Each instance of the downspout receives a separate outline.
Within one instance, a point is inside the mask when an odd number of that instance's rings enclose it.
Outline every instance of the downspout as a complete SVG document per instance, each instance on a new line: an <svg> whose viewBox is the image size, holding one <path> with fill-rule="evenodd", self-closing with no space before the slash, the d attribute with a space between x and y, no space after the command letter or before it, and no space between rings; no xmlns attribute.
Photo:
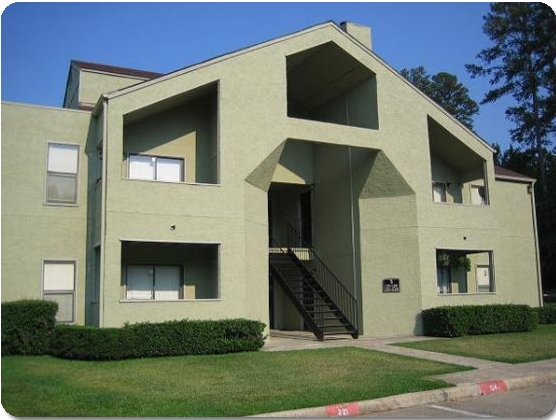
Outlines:
<svg viewBox="0 0 556 420"><path fill-rule="evenodd" d="M104 312L105 298L104 294L105 268L106 232L106 216L107 182L107 166L108 156L107 149L108 127L108 98L103 95L103 128L102 151L103 155L102 164L102 183L101 206L101 227L100 250L100 268L99 291L100 298L98 319L99 327L104 327Z"/></svg>
<svg viewBox="0 0 556 420"><path fill-rule="evenodd" d="M543 307L543 296L541 274L540 257L537 226L536 207L534 186L537 180L533 180L530 185L531 202L532 210L531 208L533 219L533 228L535 248L537 278L538 288L539 307Z"/></svg>
<svg viewBox="0 0 556 420"><path fill-rule="evenodd" d="M354 209L353 184L352 165L351 146L348 146L349 174L350 205L351 231L352 260L353 280L353 295L358 303L357 273L355 243ZM355 323L358 330L360 329L358 320L359 316L359 306L358 304L355 313L356 318Z"/></svg>

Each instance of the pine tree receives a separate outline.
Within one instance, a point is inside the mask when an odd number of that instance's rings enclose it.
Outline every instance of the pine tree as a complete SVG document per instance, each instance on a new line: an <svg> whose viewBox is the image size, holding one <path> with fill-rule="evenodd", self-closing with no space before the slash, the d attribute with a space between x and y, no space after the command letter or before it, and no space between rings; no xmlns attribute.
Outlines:
<svg viewBox="0 0 556 420"><path fill-rule="evenodd" d="M473 115L478 114L478 106L476 102L469 97L469 92L467 88L457 80L457 76L444 72L440 72L432 77L428 74L423 66L410 69L402 69L400 72L403 76L462 123L473 130Z"/></svg>
<svg viewBox="0 0 556 420"><path fill-rule="evenodd" d="M524 145L535 152L539 171L540 197L543 201L547 194L546 173L546 154L551 145L551 138L555 132L556 102L556 19L550 7L542 3L491 3L490 12L485 17L483 29L493 43L491 47L481 50L477 57L483 64L469 64L465 66L472 76L488 76L493 87L486 95L481 104L493 102L507 95L512 95L517 105L506 109L506 116L516 124L510 132L512 140Z"/></svg>

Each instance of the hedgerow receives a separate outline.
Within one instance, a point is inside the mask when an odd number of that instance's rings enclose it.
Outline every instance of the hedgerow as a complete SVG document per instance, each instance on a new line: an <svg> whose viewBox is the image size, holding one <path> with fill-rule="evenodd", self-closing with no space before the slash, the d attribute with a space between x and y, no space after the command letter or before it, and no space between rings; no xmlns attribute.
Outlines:
<svg viewBox="0 0 556 420"><path fill-rule="evenodd" d="M447 306L427 309L422 311L423 331L426 336L457 337L459 336L524 331L532 331L537 327L538 321L537 311L527 305L505 304L497 304L493 305L481 305Z"/></svg>
<svg viewBox="0 0 556 420"><path fill-rule="evenodd" d="M2 322L1 331L1 347L2 355L38 355L49 353L51 339L54 333L56 323L55 316L59 307L56 302L41 300L19 300L21 301L5 302L1 304L1 318Z"/></svg>
<svg viewBox="0 0 556 420"><path fill-rule="evenodd" d="M83 360L115 360L133 358L191 355L219 354L259 350L264 344L263 332L265 325L261 322L242 319L231 319L227 320L203 320L199 321L191 320L172 321L160 323L142 323L127 325L121 328L101 328L82 326L59 325L52 340L51 354L58 357Z"/></svg>

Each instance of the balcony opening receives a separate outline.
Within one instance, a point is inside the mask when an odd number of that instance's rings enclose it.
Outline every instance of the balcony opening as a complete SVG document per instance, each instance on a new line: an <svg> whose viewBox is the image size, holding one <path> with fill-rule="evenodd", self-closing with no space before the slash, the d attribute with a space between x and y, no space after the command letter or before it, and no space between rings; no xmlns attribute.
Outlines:
<svg viewBox="0 0 556 420"><path fill-rule="evenodd" d="M141 109L124 116L124 126L123 139L124 153L122 165L122 178L164 182L215 184L219 183L218 164L217 115L218 97L218 85L214 83Z"/></svg>
<svg viewBox="0 0 556 420"><path fill-rule="evenodd" d="M218 244L169 243L122 241L122 272L122 299L128 301L166 301L219 299L218 263Z"/></svg>
<svg viewBox="0 0 556 420"><path fill-rule="evenodd" d="M440 295L453 294L464 294L491 293L495 291L494 285L493 264L492 251L447 250L439 249L436 252L437 278L437 290Z"/></svg>
<svg viewBox="0 0 556 420"><path fill-rule="evenodd" d="M470 204L480 206L489 204L488 187L486 179L485 160L470 149L433 119L428 118L428 126L431 166L432 188L432 201L440 203Z"/></svg>
<svg viewBox="0 0 556 420"><path fill-rule="evenodd" d="M287 84L288 116L291 117L371 129L378 129L377 91L375 74L369 69L333 42L329 42L319 46L291 55L287 57Z"/></svg>

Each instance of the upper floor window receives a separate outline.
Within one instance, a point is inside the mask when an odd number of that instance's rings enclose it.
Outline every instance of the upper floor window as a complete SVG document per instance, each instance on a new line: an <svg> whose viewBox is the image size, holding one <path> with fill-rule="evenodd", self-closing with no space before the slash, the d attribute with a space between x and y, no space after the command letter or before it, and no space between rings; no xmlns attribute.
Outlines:
<svg viewBox="0 0 556 420"><path fill-rule="evenodd" d="M133 154L128 156L128 176L130 179L151 180L170 182L184 182L184 159L180 158L175 158L161 157L146 155L137 155Z"/></svg>
<svg viewBox="0 0 556 420"><path fill-rule="evenodd" d="M50 204L77 204L77 187L79 155L79 145L52 143L48 143L48 150L47 174L46 197L46 202Z"/></svg>
<svg viewBox="0 0 556 420"><path fill-rule="evenodd" d="M472 185L471 188L471 203L475 205L486 205L487 203L486 198L485 187L484 186L480 186Z"/></svg>
<svg viewBox="0 0 556 420"><path fill-rule="evenodd" d="M433 201L436 202L445 202L447 201L447 197L446 190L447 192L447 187L446 183L437 182L433 182Z"/></svg>

